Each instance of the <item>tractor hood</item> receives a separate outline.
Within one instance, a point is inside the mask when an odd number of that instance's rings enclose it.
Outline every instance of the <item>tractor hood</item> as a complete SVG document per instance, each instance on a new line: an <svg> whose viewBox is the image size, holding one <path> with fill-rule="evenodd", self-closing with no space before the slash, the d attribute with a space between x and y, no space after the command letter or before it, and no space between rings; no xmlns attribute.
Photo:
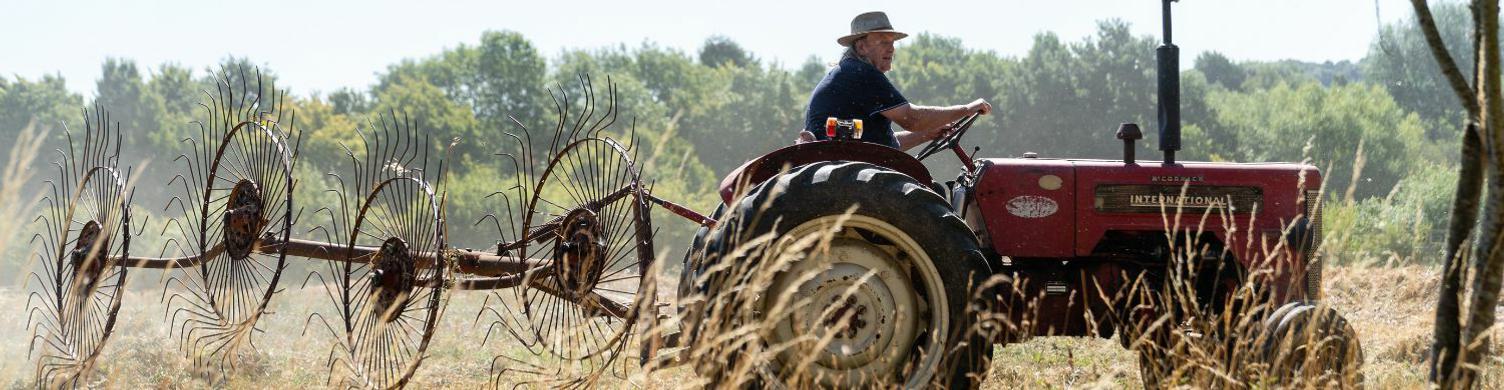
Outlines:
<svg viewBox="0 0 1504 390"><path fill-rule="evenodd" d="M1127 164L1119 160L1003 158L981 160L974 194L994 248L1002 255L1022 257L1052 257L1091 256L1106 233L1117 231L1165 231L1168 224L1224 235L1230 231L1271 233L1276 240L1285 227L1308 213L1306 204L1317 199L1321 181L1320 171L1312 165L1292 163L1221 163L1199 162Z"/></svg>

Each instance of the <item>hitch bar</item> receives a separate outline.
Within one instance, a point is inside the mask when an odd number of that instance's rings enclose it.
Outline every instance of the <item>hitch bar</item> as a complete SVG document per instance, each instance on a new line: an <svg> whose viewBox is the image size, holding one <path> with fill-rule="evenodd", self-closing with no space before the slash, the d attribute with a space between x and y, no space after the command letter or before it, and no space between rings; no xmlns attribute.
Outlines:
<svg viewBox="0 0 1504 390"><path fill-rule="evenodd" d="M439 252L425 251L415 253L416 266L420 268L434 267L439 256L450 255L460 272L482 276L499 276L517 274L544 267L549 261L542 259L527 259L464 249L451 249ZM274 254L284 247L287 255L335 261L366 263L379 251L380 247L360 246L349 247L332 243L298 239L283 241L277 237L264 237L255 245L255 251L264 254ZM224 251L224 244L217 244L201 255L178 257L131 257L111 259L124 266L136 268L163 269L196 267L206 260L216 257Z"/></svg>

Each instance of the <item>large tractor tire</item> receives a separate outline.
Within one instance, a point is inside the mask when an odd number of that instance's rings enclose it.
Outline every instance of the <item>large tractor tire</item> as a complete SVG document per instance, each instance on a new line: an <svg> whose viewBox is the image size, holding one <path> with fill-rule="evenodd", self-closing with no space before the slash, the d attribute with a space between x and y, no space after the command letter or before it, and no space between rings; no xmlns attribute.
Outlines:
<svg viewBox="0 0 1504 390"><path fill-rule="evenodd" d="M969 388L981 383L993 348L977 329L978 313L971 313L975 290L992 275L973 234L936 192L906 175L871 164L851 162L823 162L802 166L762 183L725 210L717 226L696 236L680 286L681 295L702 297L685 300L686 338L696 370L721 386L873 387L878 386ZM742 331L750 337L729 337Z"/></svg>
<svg viewBox="0 0 1504 390"><path fill-rule="evenodd" d="M1270 365L1272 376L1280 386L1324 386L1359 387L1363 381L1361 369L1363 358L1361 344L1353 327L1339 312L1329 306L1306 302L1291 302L1277 309L1265 319L1263 329L1267 334L1262 337L1264 360Z"/></svg>

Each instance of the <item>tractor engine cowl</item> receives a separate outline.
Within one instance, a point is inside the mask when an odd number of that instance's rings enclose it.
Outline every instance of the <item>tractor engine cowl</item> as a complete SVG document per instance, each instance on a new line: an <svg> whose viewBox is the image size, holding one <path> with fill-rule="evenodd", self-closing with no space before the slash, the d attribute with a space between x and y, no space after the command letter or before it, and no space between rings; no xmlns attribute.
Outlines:
<svg viewBox="0 0 1504 390"><path fill-rule="evenodd" d="M1162 233L1167 229L1207 231L1233 251L1232 256L1245 268L1265 259L1275 259L1274 266L1287 275L1290 292L1314 298L1319 288L1319 276L1302 277L1308 267L1318 274L1320 264L1308 262L1320 238L1319 208L1311 206L1319 202L1320 173L1314 166L1288 163L1248 164L1185 162L1174 166L1125 164L1121 161L1026 158L984 159L970 197L959 209L970 211L973 204L981 216L966 215L968 222L986 225L973 228L998 255L1016 259L1086 259L1103 257L1100 252L1115 233ZM1240 245L1249 230L1256 232L1255 239L1268 242ZM1263 248L1283 242L1276 253L1263 253ZM1291 228L1297 231L1298 238L1289 234Z"/></svg>

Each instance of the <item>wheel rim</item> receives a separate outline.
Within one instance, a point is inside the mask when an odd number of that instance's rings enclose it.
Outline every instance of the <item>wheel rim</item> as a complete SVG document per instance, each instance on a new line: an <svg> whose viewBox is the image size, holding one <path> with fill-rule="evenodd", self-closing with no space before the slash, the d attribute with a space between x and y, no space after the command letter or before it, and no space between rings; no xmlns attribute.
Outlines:
<svg viewBox="0 0 1504 390"><path fill-rule="evenodd" d="M169 283L183 287L166 299L173 331L185 353L194 360L194 365L233 370L245 355L254 349L258 320L264 317L287 263L283 247L263 248L257 244L263 237L287 241L291 236L293 213L293 171L298 134L290 119L282 126L285 111L275 87L260 85L259 75L247 75L242 71L234 82L235 73L218 74L217 92L204 107L201 132L191 140L191 149L182 157L184 171L172 182L185 184L180 200L196 202L183 208L170 226L179 226L172 239L184 244L168 246L182 256L201 257L197 265L181 269Z"/></svg>
<svg viewBox="0 0 1504 390"><path fill-rule="evenodd" d="M86 129L81 140L66 132L66 152L59 150L60 160L55 162L56 176L47 181L49 187L37 222L41 231L35 237L32 255L39 266L31 271L27 284L31 286L26 312L29 337L28 356L37 356L36 381L38 387L78 387L81 378L91 370L112 333L122 300L126 269L118 264L119 259L128 257L131 242L130 189L118 164L121 135L112 128L108 113L96 110L84 112Z"/></svg>
<svg viewBox="0 0 1504 390"><path fill-rule="evenodd" d="M200 253L211 253L215 243L223 244L225 250L208 259L198 268L203 297L214 311L198 313L207 321L189 326L203 329L192 347L197 351L234 350L236 344L245 342L274 292L285 262L285 254L281 250L271 253L259 253L254 250L255 243L262 235L273 234L284 240L290 235L291 219L287 211L291 209L291 162L282 132L276 127L247 122L229 132L216 152L216 158L211 162L204 194L203 214L204 222L200 227Z"/></svg>
<svg viewBox="0 0 1504 390"><path fill-rule="evenodd" d="M811 361L803 370L824 385L865 387L892 381L895 374L902 373L908 387L923 386L936 370L942 355L951 319L941 277L928 255L914 239L897 227L877 219L860 215L845 216L835 215L817 218L792 229L784 237L796 238L827 233L840 221L840 229L835 231L828 248L790 265L789 269L776 277L771 289L757 306L765 313L775 313L780 303L776 296L792 289L802 305L788 314L763 335L769 346L794 342L796 346L777 353L778 366L785 367ZM822 338L830 340L824 344L814 341Z"/></svg>
<svg viewBox="0 0 1504 390"><path fill-rule="evenodd" d="M500 308L513 317L505 323L520 330L512 333L536 355L545 354L579 363L586 372L591 374L610 365L623 351L634 324L644 271L649 262L638 249L644 239L639 234L641 200L636 192L640 189L635 167L625 148L609 139L587 138L570 143L560 151L541 174L530 197L522 231L549 231L530 238L531 243L517 250L524 258L545 259L545 271L532 274L533 282L512 290L519 308ZM604 300L625 311L625 316L606 315L599 305L579 303L592 300Z"/></svg>
<svg viewBox="0 0 1504 390"><path fill-rule="evenodd" d="M349 355L349 386L385 388L403 387L414 374L433 335L440 306L445 265L442 257L430 266L420 267L416 260L421 253L441 253L445 247L441 213L432 188L421 179L401 177L381 182L363 202L352 229L348 250L352 253L357 246L381 248L370 263L345 262L345 296L350 298L342 309L351 316L346 323L346 345ZM419 286L417 280L429 281L427 285Z"/></svg>
<svg viewBox="0 0 1504 390"><path fill-rule="evenodd" d="M129 230L129 216L126 210L127 195L116 170L106 167L94 167L86 171L71 196L64 192L61 197L68 200L43 218L61 222L48 224L62 229L48 232L56 254L44 257L47 270L41 298L46 301L46 314L33 319L32 330L45 334L43 341L32 344L42 352L38 364L37 381L50 386L75 386L78 379L90 370L112 331L121 302L121 289L126 273L114 260L128 256L129 237L123 233Z"/></svg>

